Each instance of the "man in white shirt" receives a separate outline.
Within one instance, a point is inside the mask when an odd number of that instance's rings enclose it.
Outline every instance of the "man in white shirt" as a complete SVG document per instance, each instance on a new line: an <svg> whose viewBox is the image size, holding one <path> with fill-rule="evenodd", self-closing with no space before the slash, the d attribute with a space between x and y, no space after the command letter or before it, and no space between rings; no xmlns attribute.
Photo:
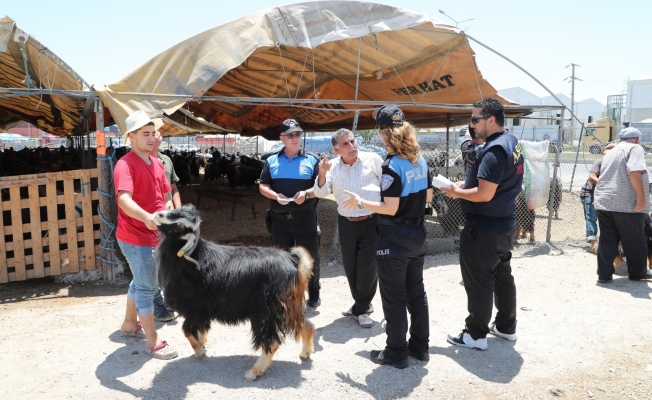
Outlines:
<svg viewBox="0 0 652 400"><path fill-rule="evenodd" d="M600 240L598 248L598 283L607 284L613 280L614 269L613 262L618 253L618 242L622 243L623 250L627 259L629 280L652 280L652 274L647 268L647 251L645 229L646 214L650 212L649 178L645 158L645 152L641 144L641 133L637 128L629 127L620 131L619 136L620 142L604 156L600 169L600 175L594 190L594 206L597 211L600 231Z"/></svg>
<svg viewBox="0 0 652 400"><path fill-rule="evenodd" d="M355 137L349 129L339 129L331 138L334 151L340 156L329 161L327 155L322 152L322 159L319 164L319 174L313 189L316 197L325 197L332 192L338 205L338 228L344 268L354 302L353 306L342 315L355 317L362 327L369 328L374 324L368 315L374 310L371 304L376 292L378 283L375 254L377 215L369 210L359 208L353 211L345 210L341 203L349 197L344 190L359 194L362 199L376 202L380 201L380 185L382 160L379 155L369 152L359 152ZM367 190L371 184L376 190Z"/></svg>

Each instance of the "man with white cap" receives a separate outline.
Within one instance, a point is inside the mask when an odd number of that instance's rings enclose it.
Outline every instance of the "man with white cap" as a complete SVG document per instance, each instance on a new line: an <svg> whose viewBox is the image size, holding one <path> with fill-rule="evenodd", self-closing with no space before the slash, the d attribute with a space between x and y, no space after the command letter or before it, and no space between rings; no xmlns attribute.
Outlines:
<svg viewBox="0 0 652 400"><path fill-rule="evenodd" d="M600 231L600 243L598 247L598 283L607 283L612 282L614 270L613 262L618 253L618 243L621 242L627 261L629 280L652 279L646 265L647 250L644 226L646 215L650 210L649 187L649 176L646 168L645 151L640 144L641 134L637 128L628 127L619 133L620 142L604 156L600 172L600 176L594 191L594 206L597 211Z"/></svg>
<svg viewBox="0 0 652 400"><path fill-rule="evenodd" d="M142 111L135 111L126 120L126 132L123 141L131 144L131 151L119 160L114 169L114 180L118 206L118 223L116 233L118 244L129 264L133 277L128 289L126 314L121 327L121 332L134 336L143 336L143 329L148 353L157 359L169 359L177 357L178 353L158 337L154 320L154 298L159 289L155 250L160 239L153 218L156 212L172 208L171 189L162 162L149 154L155 145L155 123Z"/></svg>
<svg viewBox="0 0 652 400"><path fill-rule="evenodd" d="M154 145L149 154L153 157L158 158L163 164L166 176L171 187L171 192L173 208L177 208L181 207L181 202L179 192L176 184L179 180L175 172L170 158L158 152L162 139L159 130L163 125L163 120L159 118L155 118L150 120L154 125ZM153 300L154 306L154 317L156 321L163 322L168 322L176 319L175 313L168 310L164 302L160 289L158 288ZM131 146L131 142L129 138L129 132L122 135L122 142L127 146ZM146 114L143 111L132 114L140 116L145 123Z"/></svg>

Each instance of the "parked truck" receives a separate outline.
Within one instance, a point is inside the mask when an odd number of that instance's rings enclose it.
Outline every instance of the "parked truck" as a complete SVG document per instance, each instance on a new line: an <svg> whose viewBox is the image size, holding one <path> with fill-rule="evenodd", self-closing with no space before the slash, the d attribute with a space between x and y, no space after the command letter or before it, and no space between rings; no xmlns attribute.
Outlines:
<svg viewBox="0 0 652 400"><path fill-rule="evenodd" d="M610 118L600 118L585 125L585 131L582 140L582 151L587 151L593 154L600 154L608 143L616 139L617 135L615 121Z"/></svg>

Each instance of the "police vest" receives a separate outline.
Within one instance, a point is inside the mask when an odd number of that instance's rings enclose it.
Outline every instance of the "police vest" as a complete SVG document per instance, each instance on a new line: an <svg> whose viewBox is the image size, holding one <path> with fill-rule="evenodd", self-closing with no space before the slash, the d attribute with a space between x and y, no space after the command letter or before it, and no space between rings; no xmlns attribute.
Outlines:
<svg viewBox="0 0 652 400"><path fill-rule="evenodd" d="M466 214L472 214L494 218L506 218L511 217L513 220L516 207L515 200L522 189L522 185L524 165L524 160L518 140L514 135L503 133L495 134L488 138L484 146L478 153L475 161L464 184L465 189L478 187L479 182L477 176L479 166L488 150L495 146L499 146L503 148L507 155L507 165L500 182L492 199L487 202L471 202L467 200L461 200L461 205L462 211Z"/></svg>

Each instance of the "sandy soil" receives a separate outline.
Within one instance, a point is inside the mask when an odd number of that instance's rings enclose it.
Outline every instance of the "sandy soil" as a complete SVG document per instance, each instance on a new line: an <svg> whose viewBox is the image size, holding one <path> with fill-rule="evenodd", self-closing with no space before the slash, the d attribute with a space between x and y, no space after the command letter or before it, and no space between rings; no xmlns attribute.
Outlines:
<svg viewBox="0 0 652 400"><path fill-rule="evenodd" d="M384 321L379 293L374 300L373 328L363 330L353 318L340 315L352 302L341 265L327 262L332 243L327 233L322 244L322 306L307 310L307 317L316 325L315 350L310 362L299 360L300 345L291 340L281 347L271 368L255 382L247 383L242 377L259 356L251 350L248 324L231 328L214 323L208 344L208 357L198 362L180 329L182 318L159 326L162 337L179 351L179 358L163 362L147 356L143 340L123 336L118 330L124 314L127 279L115 284L100 282L70 285L58 284L48 280L0 285L0 399L56 399L63 398L118 399L142 398L149 399L212 398L267 399L317 398L321 399L464 398L480 399L509 398L650 398L652 390L652 344L648 336L652 328L651 283L628 281L624 264L610 285L596 285L596 259L584 247L573 245L522 244L514 251L513 266L518 292L518 341L514 343L490 336L486 352L453 347L445 341L446 333L461 331L466 313L466 301L456 253L446 253L426 257L424 277L430 305L430 360L427 364L410 358L410 367L403 370L371 363L368 352L385 347ZM203 235L223 242L265 245L269 237L261 226L262 207L257 207L258 218L253 221L250 209L236 208L236 222L230 223L230 212L219 213L216 203L202 201ZM334 209L331 201L320 202L320 221L323 230Z"/></svg>

